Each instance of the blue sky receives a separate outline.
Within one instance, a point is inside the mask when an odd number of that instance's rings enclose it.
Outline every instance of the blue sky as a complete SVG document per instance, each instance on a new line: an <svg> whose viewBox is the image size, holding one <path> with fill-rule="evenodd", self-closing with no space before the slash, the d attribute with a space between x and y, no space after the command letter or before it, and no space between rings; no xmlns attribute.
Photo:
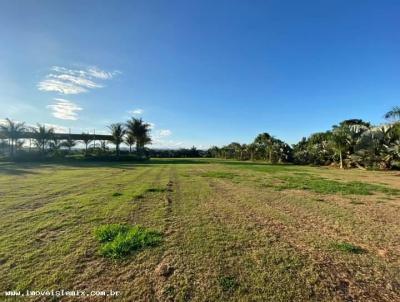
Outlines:
<svg viewBox="0 0 400 302"><path fill-rule="evenodd" d="M54 125L77 132L95 129L98 133L106 131L106 125L118 121L125 121L132 113L153 124L154 146L170 147L223 145L232 141L249 142L259 133L266 131L292 144L313 132L327 130L332 125L346 118L360 118L381 124L383 114L393 106L400 105L400 1L355 1L281 1L190 0L174 1L60 1L0 0L0 115L31 124L38 122Z"/></svg>

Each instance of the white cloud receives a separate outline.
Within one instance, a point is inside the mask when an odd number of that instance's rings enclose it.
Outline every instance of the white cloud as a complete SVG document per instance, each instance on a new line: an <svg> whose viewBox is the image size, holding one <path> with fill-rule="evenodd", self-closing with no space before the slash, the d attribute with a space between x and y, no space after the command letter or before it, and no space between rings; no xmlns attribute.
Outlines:
<svg viewBox="0 0 400 302"><path fill-rule="evenodd" d="M60 80L52 79L46 79L38 84L38 89L42 91L52 92L50 91L57 92L63 94L77 94L85 92L87 92L87 89L78 85L72 83L64 82Z"/></svg>
<svg viewBox="0 0 400 302"><path fill-rule="evenodd" d="M56 103L50 105L46 106L53 111L52 113L54 117L65 120L77 120L78 116L77 111L79 111L84 110L76 104L68 100L63 99L59 98L55 98Z"/></svg>
<svg viewBox="0 0 400 302"><path fill-rule="evenodd" d="M130 114L135 115L140 115L144 113L144 110L139 108L137 109L135 109L127 112Z"/></svg>
<svg viewBox="0 0 400 302"><path fill-rule="evenodd" d="M162 129L158 131L158 136L161 137L167 137L172 135L172 131L168 129Z"/></svg>
<svg viewBox="0 0 400 302"><path fill-rule="evenodd" d="M161 129L156 131L155 131L154 135L152 138L152 144L154 148L158 148L173 149L182 148L184 145L184 143L179 141L172 140L167 138L172 135L172 131L168 129Z"/></svg>
<svg viewBox="0 0 400 302"><path fill-rule="evenodd" d="M104 80L113 78L116 75L122 73L119 71L107 72L99 69L96 67L90 67L88 70L88 74L93 77Z"/></svg>
<svg viewBox="0 0 400 302"><path fill-rule="evenodd" d="M157 138L153 138L152 147L158 149L156 148L169 149L174 149L181 148L185 147L185 144L183 142L171 140L165 140Z"/></svg>
<svg viewBox="0 0 400 302"><path fill-rule="evenodd" d="M90 67L86 69L78 70L80 69L68 69L64 67L54 66L51 69L52 73L48 74L45 79L39 82L37 86L39 90L44 91L51 92L51 91L63 94L76 94L83 93L96 88L101 88L104 86L94 81L99 80L109 80L121 72L118 71L108 72L95 67Z"/></svg>

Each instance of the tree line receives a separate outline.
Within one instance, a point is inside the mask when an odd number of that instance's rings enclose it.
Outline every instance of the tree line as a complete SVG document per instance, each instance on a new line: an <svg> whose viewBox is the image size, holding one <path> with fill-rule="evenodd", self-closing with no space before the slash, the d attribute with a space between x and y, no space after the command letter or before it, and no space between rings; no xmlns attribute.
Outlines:
<svg viewBox="0 0 400 302"><path fill-rule="evenodd" d="M8 118L0 126L0 152L13 158L18 153L23 154L26 149L32 152L49 155L61 155L71 153L73 148L81 142L84 146L84 154L88 155L90 151L97 154L101 154L110 153L107 145L109 142L115 145L115 154L119 157L121 144L126 144L129 148L129 153L132 153L132 146L136 147L136 154L143 154L146 145L151 143L150 129L150 125L139 118L133 117L124 123L114 123L108 126L109 133L107 140L100 140L97 146L93 135L85 132L79 135L79 140L74 138L78 135L64 135L65 139L60 139L53 127L48 127L39 123L35 127L29 126L22 122L15 122ZM28 139L28 147L26 147L27 140L26 136L33 137Z"/></svg>
<svg viewBox="0 0 400 302"><path fill-rule="evenodd" d="M251 144L242 144L235 142L222 147L213 147L208 150L208 156L218 158L242 160L263 160L272 163L286 163L321 165L337 165L341 168L348 167L389 169L394 168L400 168L400 107L396 106L384 115L387 122L380 125L374 125L360 119L350 119L341 122L328 131L315 133L291 146L267 133L259 134Z"/></svg>

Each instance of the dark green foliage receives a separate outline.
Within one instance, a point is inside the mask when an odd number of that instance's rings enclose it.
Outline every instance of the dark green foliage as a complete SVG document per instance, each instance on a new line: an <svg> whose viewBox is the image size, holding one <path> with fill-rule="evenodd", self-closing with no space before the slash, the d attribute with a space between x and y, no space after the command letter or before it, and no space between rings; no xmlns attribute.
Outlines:
<svg viewBox="0 0 400 302"><path fill-rule="evenodd" d="M219 283L223 291L230 292L235 290L238 286L238 284L234 277L230 276L223 276L219 278Z"/></svg>
<svg viewBox="0 0 400 302"><path fill-rule="evenodd" d="M112 196L117 197L123 195L122 193L118 192L114 192L112 195Z"/></svg>
<svg viewBox="0 0 400 302"><path fill-rule="evenodd" d="M156 245L160 243L162 239L161 233L151 230L146 229L138 225L130 226L118 224L111 224L102 226L95 230L95 234L96 238L101 244L100 252L103 256L115 259L119 259L129 255L135 251L143 248Z"/></svg>
<svg viewBox="0 0 400 302"><path fill-rule="evenodd" d="M107 224L109 225L105 225L101 226L95 230L95 236L97 240L102 243L111 241L120 233L125 233L129 230L128 226L119 224Z"/></svg>
<svg viewBox="0 0 400 302"><path fill-rule="evenodd" d="M145 191L153 193L158 193L165 192L166 190L166 188L149 188Z"/></svg>
<svg viewBox="0 0 400 302"><path fill-rule="evenodd" d="M313 191L318 193L329 194L339 193L345 195L355 194L356 195L370 195L375 192L379 192L393 194L398 194L399 190L388 188L382 185L372 184L354 181L350 182L341 182L333 180L312 177L286 176L280 176L279 179L284 182L276 187L280 190L289 189L295 189L308 190Z"/></svg>
<svg viewBox="0 0 400 302"><path fill-rule="evenodd" d="M367 251L358 246L354 245L350 243L344 242L340 242L342 243L336 243L332 244L332 247L340 251L356 254L361 254L366 252Z"/></svg>

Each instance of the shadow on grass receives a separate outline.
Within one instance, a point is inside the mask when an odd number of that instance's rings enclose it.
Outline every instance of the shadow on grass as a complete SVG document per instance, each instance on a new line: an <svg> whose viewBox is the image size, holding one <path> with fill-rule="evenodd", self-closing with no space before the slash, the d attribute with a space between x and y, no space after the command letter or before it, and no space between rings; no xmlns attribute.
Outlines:
<svg viewBox="0 0 400 302"><path fill-rule="evenodd" d="M56 168L61 166L75 168L93 168L100 167L122 169L131 169L137 167L143 167L155 165L168 165L175 164L173 165L188 164L206 164L213 163L213 160L190 158L159 158L161 159L138 160L126 160L128 161L114 159L109 161L97 160L73 159L60 159L26 162L0 162L0 174L12 175L35 174L39 173L35 171L35 169L46 168Z"/></svg>
<svg viewBox="0 0 400 302"><path fill-rule="evenodd" d="M39 173L32 170L36 169L47 168L56 168L61 166L75 168L91 168L100 167L120 169L132 169L136 167L143 167L155 165L195 165L218 164L229 166L234 166L238 168L255 170L262 172L276 172L288 170L295 171L297 166L290 164L271 164L260 162L237 161L220 159L206 158L158 158L138 160L128 160L113 158L108 159L110 160L96 160L92 158L88 160L83 158L77 159L71 159L66 158L62 159L47 159L42 161L10 162L0 162L0 174L14 175L33 174Z"/></svg>

